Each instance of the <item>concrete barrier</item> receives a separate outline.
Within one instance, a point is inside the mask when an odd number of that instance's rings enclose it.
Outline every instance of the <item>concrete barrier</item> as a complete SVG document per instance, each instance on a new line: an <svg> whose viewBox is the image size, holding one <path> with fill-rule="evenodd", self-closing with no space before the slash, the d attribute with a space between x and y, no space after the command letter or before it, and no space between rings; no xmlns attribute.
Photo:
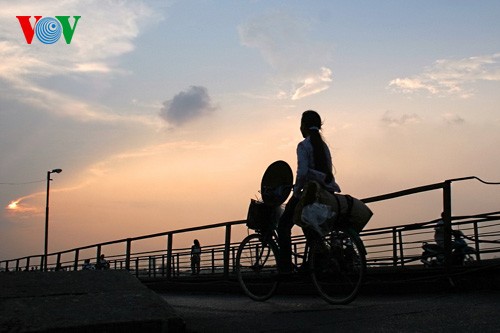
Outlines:
<svg viewBox="0 0 500 333"><path fill-rule="evenodd" d="M107 271L45 272L0 272L0 332L7 332L123 332L185 332L184 322L162 298L146 287L127 271L105 270Z"/></svg>

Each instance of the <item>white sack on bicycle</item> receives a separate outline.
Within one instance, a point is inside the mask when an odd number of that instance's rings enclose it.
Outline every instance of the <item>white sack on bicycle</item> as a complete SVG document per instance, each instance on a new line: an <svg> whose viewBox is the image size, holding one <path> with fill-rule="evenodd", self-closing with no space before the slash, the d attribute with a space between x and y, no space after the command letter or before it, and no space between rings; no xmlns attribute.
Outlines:
<svg viewBox="0 0 500 333"><path fill-rule="evenodd" d="M294 223L303 227L307 227L309 226L302 221L302 211L305 206L310 205L316 202L331 207L331 211L336 214L334 217L327 220L328 225L331 229L336 224L347 224L359 233L366 225L374 213L369 209L367 205L360 200L348 195L336 194L332 194L324 189L316 182L313 181L308 183L300 200L296 208L294 216Z"/></svg>
<svg viewBox="0 0 500 333"><path fill-rule="evenodd" d="M324 236L329 233L330 229L328 221L334 219L336 213L332 211L331 206L323 204L318 202L314 202L314 203L304 206L301 213L301 221L309 227L316 231L320 236Z"/></svg>

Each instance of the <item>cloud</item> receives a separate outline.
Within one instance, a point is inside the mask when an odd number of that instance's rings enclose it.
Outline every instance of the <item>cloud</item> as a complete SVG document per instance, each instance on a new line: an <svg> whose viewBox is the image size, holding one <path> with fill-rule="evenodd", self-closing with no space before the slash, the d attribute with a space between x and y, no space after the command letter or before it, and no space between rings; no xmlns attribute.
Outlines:
<svg viewBox="0 0 500 333"><path fill-rule="evenodd" d="M36 203L30 202L32 198L39 196L41 197L44 193L40 192L24 196L15 200L13 200L4 208L4 212L7 217L18 219L24 219L28 218L32 216L41 216L45 211Z"/></svg>
<svg viewBox="0 0 500 333"><path fill-rule="evenodd" d="M21 1L3 3L0 15L0 57L2 61L0 65L0 80L6 81L13 95L27 96L22 101L29 104L41 106L44 111L77 118L83 120L112 121L123 116L110 115L102 108L95 108L75 98L67 88L64 94L61 90L46 84L47 80L57 77L61 81L72 83L71 79L88 75L100 76L103 80L110 78L112 74L123 74L123 70L117 68L117 58L134 50L134 42L142 27L160 20L161 18L149 3L138 1L109 1L91 0L87 1L71 0L56 3ZM35 37L31 45L27 45L20 24L16 19L16 15L37 15L53 17L59 15L82 16L77 24L71 44L67 45L62 38L54 45L43 45ZM85 107L84 113L78 111ZM70 17L70 25L74 22ZM31 24L35 23L32 17Z"/></svg>
<svg viewBox="0 0 500 333"><path fill-rule="evenodd" d="M297 65L299 59L305 60L307 44L307 38L305 33L308 28L307 23L282 11L274 11L251 19L238 27L241 43L245 46L258 49L265 60L272 66L281 70L286 70Z"/></svg>
<svg viewBox="0 0 500 333"><path fill-rule="evenodd" d="M400 116L395 116L393 111L386 111L383 116L381 120L383 123L391 127L396 127L419 123L422 121L420 117L416 114L415 113L411 114L404 114Z"/></svg>
<svg viewBox="0 0 500 333"><path fill-rule="evenodd" d="M332 71L328 68L322 66L321 71L318 75L306 78L301 86L296 90L292 96L292 100L297 100L308 96L313 95L328 89L332 81Z"/></svg>
<svg viewBox="0 0 500 333"><path fill-rule="evenodd" d="M492 55L480 56L465 58L456 60L452 59L444 59L438 60L431 66L427 68L421 73L412 77L402 78L397 78L390 81L389 85L394 91L407 94L422 92L437 96L457 96L463 98L467 98L473 96L474 90L469 86L478 81L500 81L500 52Z"/></svg>
<svg viewBox="0 0 500 333"><path fill-rule="evenodd" d="M464 123L465 121L465 119L456 114L452 113L446 113L442 115L443 120L448 124L451 125L459 125Z"/></svg>
<svg viewBox="0 0 500 333"><path fill-rule="evenodd" d="M185 91L181 92L174 96L174 98L163 103L164 107L160 111L160 115L165 121L176 126L182 125L192 120L212 112L217 109L212 103L207 88L200 86L192 86Z"/></svg>
<svg viewBox="0 0 500 333"><path fill-rule="evenodd" d="M82 70L102 72L105 66L113 67L109 59L128 53L134 49L133 41L139 35L140 27L151 21L156 21L160 19L153 9L140 1L123 1L119 2L94 0L82 2L77 0L71 0L55 4L46 2L20 1L13 3L5 3L0 18L2 22L0 32L5 44L0 50L5 68L11 71L2 71L1 76L5 78L15 75L23 74L27 77L31 74L54 75L62 74L73 71L81 72ZM62 39L57 43L49 47L40 44L35 37L33 43L27 47L19 22L15 19L16 15L34 15L53 16L63 13L81 16L75 29L71 47L67 47ZM17 67L7 66L5 61L14 63ZM35 23L33 17L30 23ZM69 23L73 23L72 17Z"/></svg>
<svg viewBox="0 0 500 333"><path fill-rule="evenodd" d="M86 168L79 171L78 176L74 181L74 184L61 188L51 188L51 193L72 192L87 188L97 182L101 182L102 178L109 177L115 172L118 165L126 165L157 156L165 156L166 152L179 151L199 152L216 151L227 149L232 149L232 145L226 146L226 144L208 143L197 141L183 141L185 140L152 145L138 148L116 153L90 165ZM9 200L9 203L3 207L3 213L8 217L16 221L20 219L27 219L34 216L41 216L45 211L40 204L45 199L46 191L38 191L17 198Z"/></svg>
<svg viewBox="0 0 500 333"><path fill-rule="evenodd" d="M4 207L4 211L9 217L22 218L27 218L31 216L39 216L46 212L41 208L39 204L41 199L46 198L46 191L42 191L40 192L35 192L10 201L8 205ZM88 179L80 184L69 187L63 188L51 189L51 193L64 192L68 192L77 190L87 186L89 183Z"/></svg>
<svg viewBox="0 0 500 333"><path fill-rule="evenodd" d="M259 50L263 58L276 72L278 85L280 90L279 98L287 97L295 100L321 92L330 87L332 74L329 64L331 60L331 45L321 42L311 36L313 29L313 22L307 21L297 15L293 15L285 11L273 11L250 19L238 27L241 45Z"/></svg>

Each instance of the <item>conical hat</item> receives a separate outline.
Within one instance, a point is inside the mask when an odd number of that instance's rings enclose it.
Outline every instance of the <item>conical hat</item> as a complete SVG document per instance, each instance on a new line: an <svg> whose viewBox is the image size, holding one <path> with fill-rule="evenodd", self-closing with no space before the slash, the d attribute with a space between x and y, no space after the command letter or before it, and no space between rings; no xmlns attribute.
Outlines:
<svg viewBox="0 0 500 333"><path fill-rule="evenodd" d="M261 193L263 202L269 205L281 205L288 197L291 191L293 183L293 173L291 167L284 161L279 160L271 164L266 170L262 178L261 185Z"/></svg>

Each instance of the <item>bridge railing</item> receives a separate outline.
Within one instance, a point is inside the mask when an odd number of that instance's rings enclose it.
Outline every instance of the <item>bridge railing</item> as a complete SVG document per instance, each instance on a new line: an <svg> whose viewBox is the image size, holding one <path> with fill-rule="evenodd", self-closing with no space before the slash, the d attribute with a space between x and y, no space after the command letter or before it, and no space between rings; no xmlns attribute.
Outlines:
<svg viewBox="0 0 500 333"><path fill-rule="evenodd" d="M434 243L434 234L436 223L441 219L436 219L431 221L363 231L361 237L367 249L368 255L367 259L370 266L382 266L403 267L407 265L411 265L420 264L423 243ZM500 253L500 212L493 212L469 216L454 216L452 226L453 230L459 230L463 232L469 246L473 247L476 251L475 260L479 262L484 259L489 259Z"/></svg>
<svg viewBox="0 0 500 333"><path fill-rule="evenodd" d="M234 262L240 239L236 242L232 241L232 228L244 225L246 220L235 221L171 231L95 244L48 254L48 261L49 270L80 270L85 259L96 262L105 248L108 261L113 269L125 269L139 277L159 277L174 278L191 274L190 248L173 248L174 238L184 234L196 233L205 230L223 229L224 239L221 243L203 247L201 257L201 274L219 274L227 277L233 272ZM471 216L451 216L451 182L476 179L486 184L497 184L485 182L476 177L465 177L391 193L362 200L367 204L401 197L429 191L443 190L443 218L445 230L445 248L449 256L451 252L451 230L458 228L464 233L477 252L476 261L491 257L500 252L500 212L485 213ZM368 252L367 260L370 267L382 266L401 267L408 265L418 264L422 251L421 247L423 242L433 242L433 235L437 219L418 223L366 230L360 233ZM0 261L0 270L33 270L43 266L43 254ZM144 241L160 245L153 250L137 251L136 245ZM302 235L293 237L293 245L295 249L303 247L306 241Z"/></svg>

